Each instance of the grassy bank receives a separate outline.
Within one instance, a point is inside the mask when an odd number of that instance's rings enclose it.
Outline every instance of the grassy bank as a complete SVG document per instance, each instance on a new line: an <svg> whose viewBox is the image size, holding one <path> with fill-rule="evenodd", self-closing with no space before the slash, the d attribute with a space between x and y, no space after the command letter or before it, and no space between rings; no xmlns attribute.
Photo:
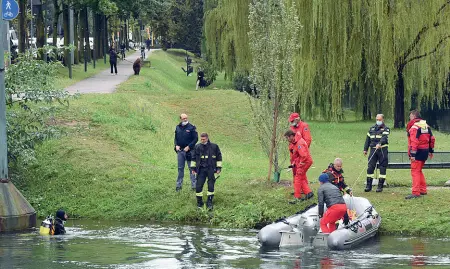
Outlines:
<svg viewBox="0 0 450 269"><path fill-rule="evenodd" d="M50 141L39 147L38 152L39 163L26 170L21 170L15 182L41 216L54 212L59 207L65 207L72 217L107 219L145 219L162 221L205 222L224 227L253 227L259 223L290 215L308 204L289 205L291 174L282 172L282 184L274 184L266 181L267 166L268 162L255 136L247 96L232 90L213 90L214 86L207 90L195 91L195 76L185 77L180 68L184 63L183 58L174 54L160 51L151 55L152 68L144 68L139 76L135 76L121 86L117 93L106 95L84 95L72 102L68 112L58 116L60 123L68 129L68 136L62 139ZM336 157L343 157L347 183L354 188L355 196L366 196L383 216L382 230L386 233L448 235L450 230L450 189L430 189L428 197L406 202L403 197L410 192L411 179L408 170L388 170L388 181L396 188L388 188L382 193L363 193L366 159L361 153L366 133L372 122L353 122L339 123L309 122L314 140L311 149L315 163L308 173L313 191L318 189L317 178L321 171ZM187 113L200 132L209 132L211 140L220 146L224 159L223 174L216 184L215 209L212 215L196 211L195 196L191 189L186 176L183 192L175 193L177 170L176 156L173 150L173 132L181 112ZM390 150L402 150L406 148L405 131L395 129L390 138ZM449 178L443 171L425 171L429 184L439 186ZM447 135L436 133L437 142L436 151L450 149L450 140ZM220 76L217 84L222 85L226 84Z"/></svg>

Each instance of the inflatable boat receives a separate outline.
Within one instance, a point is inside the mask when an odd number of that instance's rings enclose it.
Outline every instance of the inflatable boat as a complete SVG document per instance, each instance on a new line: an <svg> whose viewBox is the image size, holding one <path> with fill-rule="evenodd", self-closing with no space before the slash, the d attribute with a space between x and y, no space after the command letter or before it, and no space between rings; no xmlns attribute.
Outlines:
<svg viewBox="0 0 450 269"><path fill-rule="evenodd" d="M375 209L366 198L360 197L352 197L346 194L344 197L349 213L351 221L347 226L340 222L337 230L329 234L321 234L318 213L318 206L314 204L310 206L290 217L280 219L264 227L258 234L258 240L264 246L277 246L281 247L288 246L295 246L312 245L318 247L325 246L331 249L339 250L352 248L372 237L377 233L381 223L381 218Z"/></svg>

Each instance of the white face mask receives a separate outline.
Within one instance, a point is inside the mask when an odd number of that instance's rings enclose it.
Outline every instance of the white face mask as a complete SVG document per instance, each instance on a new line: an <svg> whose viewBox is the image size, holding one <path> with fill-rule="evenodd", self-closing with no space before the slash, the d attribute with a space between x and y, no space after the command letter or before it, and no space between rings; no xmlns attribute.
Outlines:
<svg viewBox="0 0 450 269"><path fill-rule="evenodd" d="M376 121L376 123L379 127L380 126L384 123L381 121Z"/></svg>
<svg viewBox="0 0 450 269"><path fill-rule="evenodd" d="M183 125L184 126L188 124L188 121L184 121L180 123Z"/></svg>
<svg viewBox="0 0 450 269"><path fill-rule="evenodd" d="M297 126L297 123L295 122L291 122L290 125L293 126Z"/></svg>

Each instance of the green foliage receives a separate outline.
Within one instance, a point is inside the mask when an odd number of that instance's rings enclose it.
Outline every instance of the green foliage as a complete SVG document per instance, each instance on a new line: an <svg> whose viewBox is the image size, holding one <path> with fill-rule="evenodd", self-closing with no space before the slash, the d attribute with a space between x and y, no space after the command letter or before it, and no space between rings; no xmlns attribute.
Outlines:
<svg viewBox="0 0 450 269"><path fill-rule="evenodd" d="M69 133L60 139L47 141L36 148L37 162L26 169L20 166L13 170L15 174L12 180L42 217L62 206L70 216L93 219L170 221L209 224L225 227L241 227L252 228L258 223L266 223L284 216L289 216L304 208L309 204L289 205L292 177L291 173L281 172L281 184L274 184L263 181L267 159L255 135L256 129L251 123L252 117L247 98L239 92L227 90L195 91L195 76L186 77L178 68L184 63L184 53L169 53L158 51L151 54L153 69L142 69L141 76L135 76L120 86L116 93L105 95L87 94L71 102L67 111L63 110L56 117L58 123ZM356 196L366 196L375 206L383 218L382 229L385 233L392 232L406 234L418 233L432 235L448 235L449 189L430 188L426 197L413 201L404 201L404 196L411 192L410 170L388 170L388 182L399 187L387 188L381 193L364 193L364 177L368 159L361 154L367 131L373 122L346 122L336 123L312 121L308 123L312 131L313 141L311 148L314 164L308 172L311 189L315 192L319 186L316 179L335 157L343 158L346 182L353 190ZM182 192L175 192L177 169L176 155L173 151L173 132L181 112L186 112L199 131L209 133L211 140L220 146L224 157L222 175L215 185L214 212L197 211L195 194L190 189L189 180L186 176ZM403 130L393 130L390 136L390 151L406 151L406 138ZM443 170L425 170L428 185L439 186L448 179ZM436 152L450 148L450 136L436 132ZM354 120L354 115L345 110L346 118ZM142 124L146 122L155 129L146 130ZM223 83L223 76L218 76L216 83Z"/></svg>
<svg viewBox="0 0 450 269"><path fill-rule="evenodd" d="M207 83L207 85L210 85L215 81L218 74L218 73L214 65L206 61L203 61L199 66L203 71L205 75L205 79Z"/></svg>
<svg viewBox="0 0 450 269"><path fill-rule="evenodd" d="M258 1L254 0L250 7L250 30L249 35L252 58L251 80L256 86L259 98L249 98L258 132L257 134L263 147L267 151L270 161L274 164L276 173L280 171L278 162L281 140L285 131L281 126L285 126L288 113L292 112L296 99L294 88L293 76L295 71L295 63L292 57L299 47L298 36L300 25L294 9L287 8L284 3L276 0L268 0Z"/></svg>
<svg viewBox="0 0 450 269"><path fill-rule="evenodd" d="M8 154L9 161L16 161L20 158L26 163L32 162L34 158L34 149L37 143L60 135L59 129L50 121L50 117L54 114L57 108L53 103L56 101L60 104L68 105L68 94L62 90L55 88L53 79L60 65L57 63L48 63L38 60L33 59L32 54L20 56L15 64L8 67L5 78L7 114Z"/></svg>
<svg viewBox="0 0 450 269"><path fill-rule="evenodd" d="M249 24L249 8L250 0L242 0L238 1L232 0L207 0L205 3L205 26L204 30L206 42L206 53L211 62L221 71L225 72L226 77L230 79L233 77L235 70L243 70L250 71L251 67L251 57L248 32L250 31Z"/></svg>
<svg viewBox="0 0 450 269"><path fill-rule="evenodd" d="M252 84L249 78L249 75L244 72L236 72L234 76L233 77L233 83L234 89L240 91L244 91L248 93L248 94L252 94Z"/></svg>

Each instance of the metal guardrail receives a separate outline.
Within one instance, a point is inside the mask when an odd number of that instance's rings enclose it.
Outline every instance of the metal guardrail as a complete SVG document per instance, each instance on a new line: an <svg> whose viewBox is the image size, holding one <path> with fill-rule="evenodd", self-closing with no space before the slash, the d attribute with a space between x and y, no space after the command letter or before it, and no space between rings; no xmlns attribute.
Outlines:
<svg viewBox="0 0 450 269"><path fill-rule="evenodd" d="M432 159L429 158L425 163L423 169L450 169L450 152L435 152ZM388 152L388 169L410 169L411 168L409 157L407 152Z"/></svg>

